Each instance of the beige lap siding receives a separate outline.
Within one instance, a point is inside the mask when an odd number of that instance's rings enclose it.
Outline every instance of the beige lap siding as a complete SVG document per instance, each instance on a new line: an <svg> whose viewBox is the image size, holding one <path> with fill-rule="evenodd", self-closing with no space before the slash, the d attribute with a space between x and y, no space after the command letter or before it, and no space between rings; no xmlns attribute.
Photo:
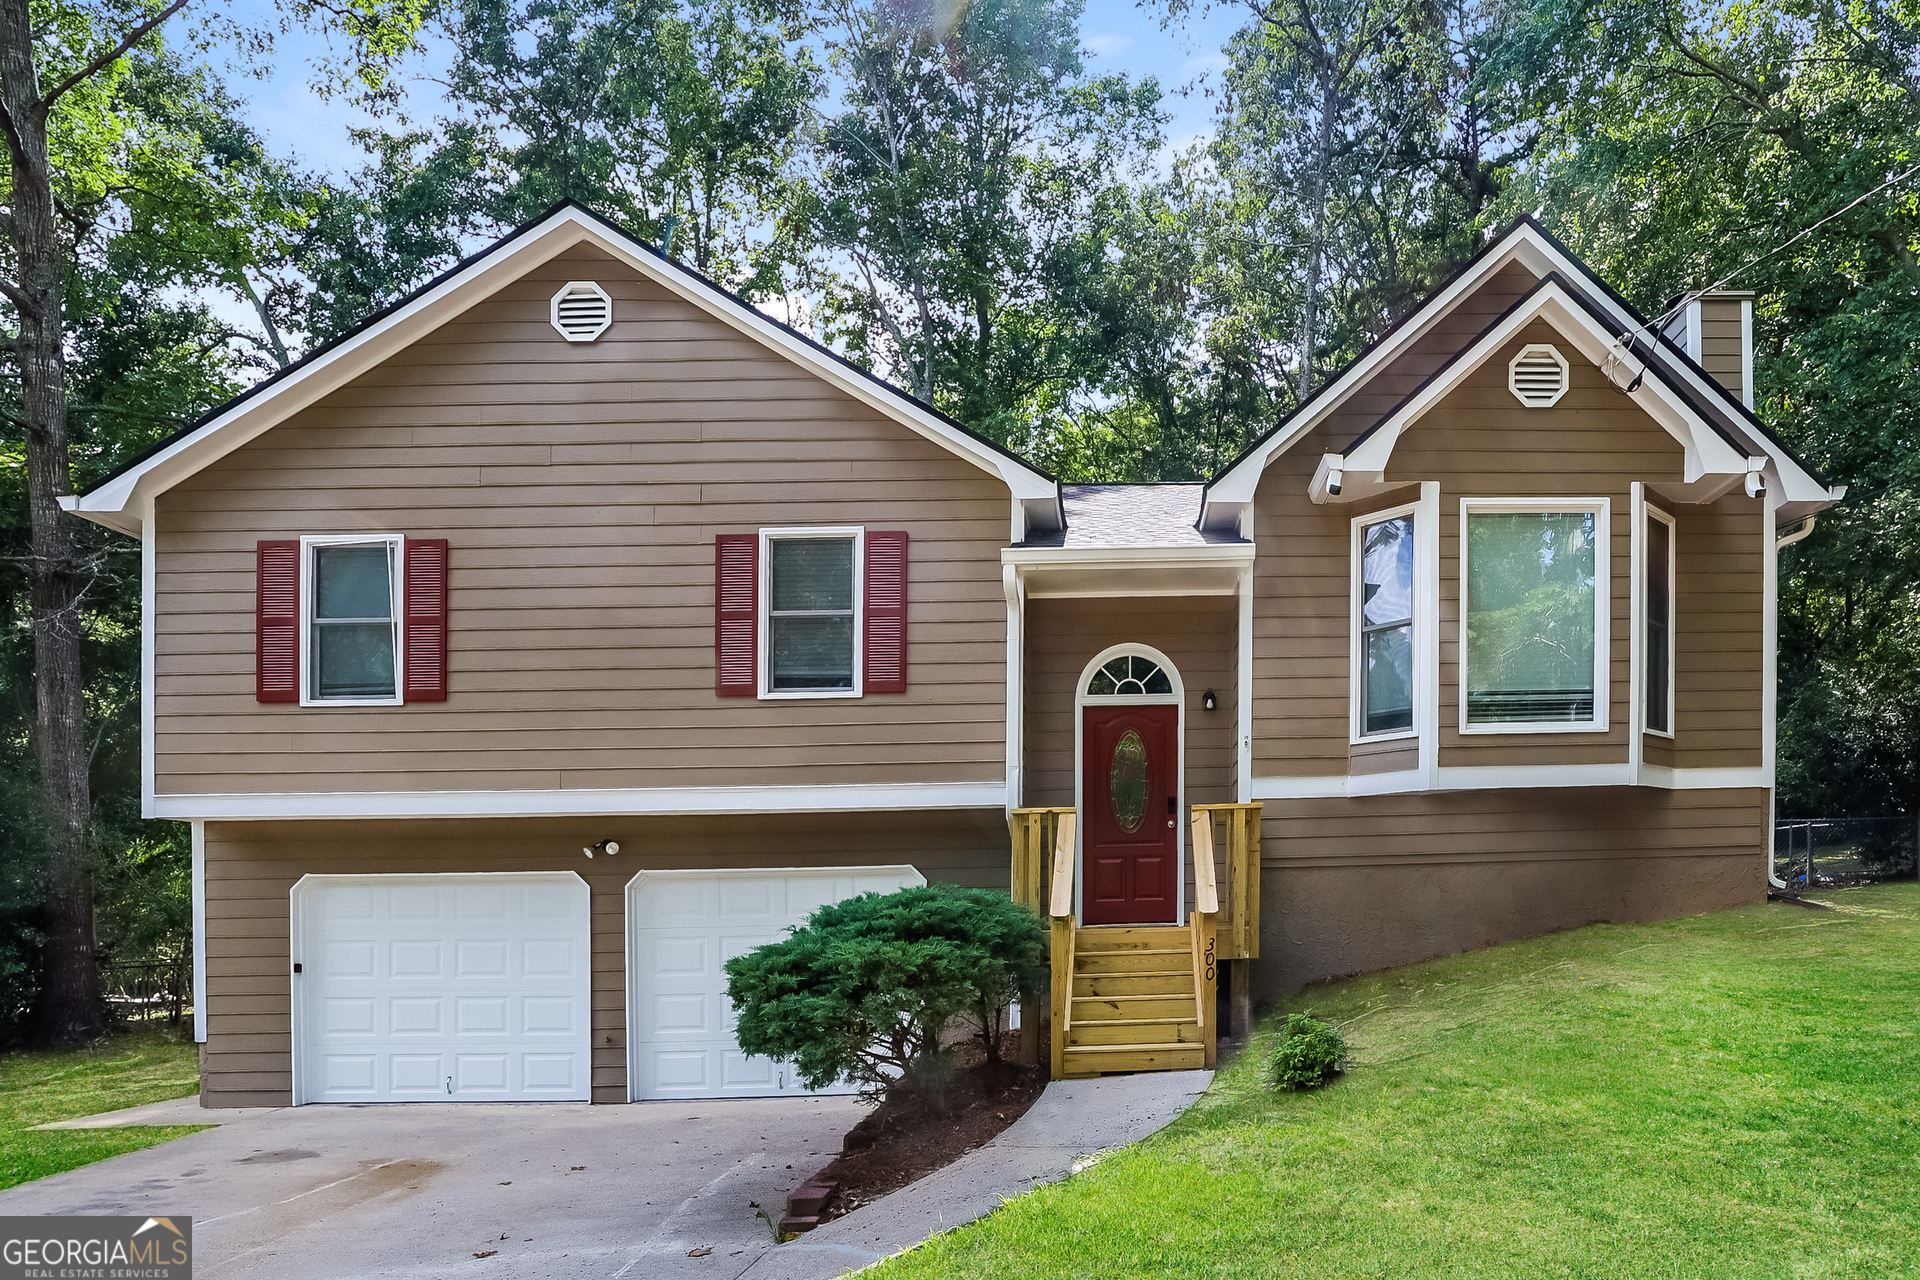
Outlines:
<svg viewBox="0 0 1920 1280"><path fill-rule="evenodd" d="M1423 480L1439 483L1439 722L1441 767L1614 764L1626 761L1630 682L1631 484L1678 484L1683 478L1682 447L1543 321L1530 326L1402 434L1385 474L1394 491L1355 504L1311 504L1306 488L1321 455L1348 443L1319 428L1270 466L1257 492L1254 705L1255 776L1299 777L1383 772L1376 745L1349 746L1349 668L1352 518L1414 499ZM1605 733L1460 734L1460 502L1470 497L1610 498L1609 727ZM1760 762L1763 619L1763 505L1737 491L1706 506L1664 502L1650 489L1653 502L1677 517L1676 742L1654 750L1680 767L1757 767ZM1507 364L1523 345L1553 342L1573 366L1570 392L1551 410L1526 409L1507 390ZM1388 752L1411 768L1410 751Z"/></svg>
<svg viewBox="0 0 1920 1280"><path fill-rule="evenodd" d="M636 872L648 869L791 867L909 864L930 880L1005 890L1009 863L1005 819L998 809L911 813L687 818L320 823L209 823L207 829L207 1042L202 1056L203 1094L209 1106L288 1105L291 1087L289 890L305 874L573 871L585 878L591 889L592 1098L601 1103L626 1101L625 886ZM618 856L585 859L581 846L610 837L622 845Z"/></svg>
<svg viewBox="0 0 1920 1280"><path fill-rule="evenodd" d="M991 782L1004 778L1005 613L997 551L1007 540L1011 504L1005 485L590 249L558 258L157 500L156 785L159 794ZM254 544L263 539L358 532L444 537L451 542L450 698L396 709L262 706L254 698ZM714 535L784 525L857 525L910 532L909 693L795 703L713 695ZM570 279L596 279L614 298L614 326L596 343L568 344L548 324L548 298Z"/></svg>
<svg viewBox="0 0 1920 1280"><path fill-rule="evenodd" d="M1259 997L1273 999L1317 982L1600 921L1645 921L1692 914L1763 900L1770 795L1763 789L1663 791L1643 787L1502 791L1267 802L1264 807L1262 957L1255 965Z"/></svg>

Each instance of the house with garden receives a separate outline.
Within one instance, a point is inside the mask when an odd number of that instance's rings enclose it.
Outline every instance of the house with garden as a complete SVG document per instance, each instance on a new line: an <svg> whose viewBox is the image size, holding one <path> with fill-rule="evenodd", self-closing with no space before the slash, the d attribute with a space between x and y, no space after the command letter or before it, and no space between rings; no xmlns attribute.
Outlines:
<svg viewBox="0 0 1920 1280"><path fill-rule="evenodd" d="M1776 555L1839 498L1753 416L1751 299L1707 293L1659 332L1530 219L1511 226L1352 364L1207 484L1070 485L1048 475L576 205L562 205L203 418L67 506L143 547L143 812L192 824L197 1008L206 1105L742 1097L804 1092L793 1072L736 1044L723 964L848 895L938 881L1006 890L1052 921L1052 996L1025 1011L1029 1042L1061 1077L1200 1065L1255 1002L1315 981L1604 919L1650 919L1756 901L1767 891L1774 743Z"/></svg>

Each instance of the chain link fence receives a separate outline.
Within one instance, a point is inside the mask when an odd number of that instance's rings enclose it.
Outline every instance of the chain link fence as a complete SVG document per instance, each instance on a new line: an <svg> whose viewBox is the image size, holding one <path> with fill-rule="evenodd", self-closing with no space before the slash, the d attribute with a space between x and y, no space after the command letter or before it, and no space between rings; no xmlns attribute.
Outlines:
<svg viewBox="0 0 1920 1280"><path fill-rule="evenodd" d="M1787 882L1787 894L1920 876L1920 819L1910 815L1899 816L1776 820L1774 828L1773 866L1775 879Z"/></svg>

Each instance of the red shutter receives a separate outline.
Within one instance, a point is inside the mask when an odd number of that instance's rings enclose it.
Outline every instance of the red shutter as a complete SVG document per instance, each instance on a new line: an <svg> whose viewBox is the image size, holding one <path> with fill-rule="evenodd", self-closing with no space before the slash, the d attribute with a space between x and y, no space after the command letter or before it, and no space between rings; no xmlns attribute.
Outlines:
<svg viewBox="0 0 1920 1280"><path fill-rule="evenodd" d="M716 536L716 587L715 632L716 690L717 696L758 696L756 632L757 628L758 534L722 534Z"/></svg>
<svg viewBox="0 0 1920 1280"><path fill-rule="evenodd" d="M261 541L257 545L256 618L256 697L262 703L298 703L299 583L300 544L296 541Z"/></svg>
<svg viewBox="0 0 1920 1280"><path fill-rule="evenodd" d="M448 595L449 545L446 539L408 539L405 543L404 596L404 622L405 670L403 702L446 701L448 686Z"/></svg>
<svg viewBox="0 0 1920 1280"><path fill-rule="evenodd" d="M868 694L906 693L908 684L907 625L908 534L903 531L868 531L865 535L865 595L863 621L864 668L863 691Z"/></svg>

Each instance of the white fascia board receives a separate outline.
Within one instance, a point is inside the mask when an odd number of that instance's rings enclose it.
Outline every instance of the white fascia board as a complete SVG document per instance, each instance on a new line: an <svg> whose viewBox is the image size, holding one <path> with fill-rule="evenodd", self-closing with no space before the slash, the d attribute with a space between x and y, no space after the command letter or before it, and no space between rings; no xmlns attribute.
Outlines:
<svg viewBox="0 0 1920 1280"><path fill-rule="evenodd" d="M1543 251L1551 247L1533 228L1523 223L1509 236L1507 242L1432 297L1387 340L1362 357L1318 396L1305 414L1210 484L1204 496L1204 503L1251 503L1262 473L1271 461L1319 424L1355 390L1425 334L1463 298L1515 260L1540 277L1548 271Z"/></svg>
<svg viewBox="0 0 1920 1280"><path fill-rule="evenodd" d="M1024 569L1085 569L1119 567L1144 568L1180 568L1251 564L1255 557L1255 547L1251 542L1182 547L1053 548L1006 548L1001 551L1002 563Z"/></svg>
<svg viewBox="0 0 1920 1280"><path fill-rule="evenodd" d="M1262 474L1271 461L1316 426L1362 384L1426 333L1463 297L1511 263L1518 262L1540 279L1557 272L1566 279L1581 279L1589 273L1532 226L1523 222L1510 233L1503 245L1430 299L1391 337L1363 357L1318 396L1310 411L1211 483L1203 497L1202 525L1212 505L1251 503ZM1770 456L1769 479L1778 483L1786 501L1830 503L1839 499L1784 453L1777 453L1763 437L1750 440L1754 452ZM1693 368L1674 361L1673 366L1688 389L1700 398L1727 397L1724 389ZM1640 322L1603 290L1593 290L1590 299L1626 333L1640 329Z"/></svg>
<svg viewBox="0 0 1920 1280"><path fill-rule="evenodd" d="M502 818L587 816L652 816L1005 808L1008 789L1004 781L962 783L544 790L183 794L154 796L143 808L143 817L198 821L221 820L316 820L370 818Z"/></svg>
<svg viewBox="0 0 1920 1280"><path fill-rule="evenodd" d="M137 533L136 494L151 499L369 370L550 259L583 242L596 246L651 280L810 370L833 386L1005 481L1019 501L1057 503L1057 484L1033 469L992 449L885 386L850 369L757 312L671 266L628 237L586 218L578 209L562 209L501 250L469 265L351 338L105 484L62 505L75 514L124 532Z"/></svg>
<svg viewBox="0 0 1920 1280"><path fill-rule="evenodd" d="M1501 790L1529 788L1618 787L1631 785L1627 763L1609 764L1448 767L1437 770L1431 785L1424 785L1422 770L1411 770L1371 775L1336 775L1254 778L1251 790L1254 801L1341 798L1437 791ZM1679 769L1642 765L1640 785L1657 789L1692 790L1764 788L1772 784L1764 768Z"/></svg>
<svg viewBox="0 0 1920 1280"><path fill-rule="evenodd" d="M1614 338L1555 280L1541 286L1526 305L1516 309L1486 333L1449 365L1444 375L1431 380L1346 456L1347 471L1361 474L1383 472L1402 433L1489 360L1528 325L1544 319L1593 365L1603 365L1613 349ZM1748 456L1736 450L1654 371L1630 394L1631 399L1657 421L1685 450L1685 479L1690 483L1710 475L1745 475ZM1621 374L1629 379L1641 372L1640 362L1629 356Z"/></svg>

